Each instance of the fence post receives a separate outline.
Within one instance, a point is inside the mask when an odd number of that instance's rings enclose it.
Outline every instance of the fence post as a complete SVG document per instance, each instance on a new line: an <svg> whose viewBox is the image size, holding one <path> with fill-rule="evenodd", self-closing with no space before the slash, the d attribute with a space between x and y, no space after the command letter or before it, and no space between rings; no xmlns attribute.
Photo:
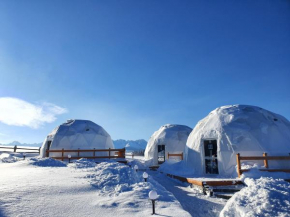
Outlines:
<svg viewBox="0 0 290 217"><path fill-rule="evenodd" d="M268 168L268 161L265 157L264 162L264 167L267 168ZM266 157L267 157L267 153L263 153L263 156Z"/></svg>
<svg viewBox="0 0 290 217"><path fill-rule="evenodd" d="M14 151L15 153L17 149L17 145L15 145L14 147Z"/></svg>
<svg viewBox="0 0 290 217"><path fill-rule="evenodd" d="M112 148L109 148L109 160L111 157L111 152L110 149Z"/></svg>
<svg viewBox="0 0 290 217"><path fill-rule="evenodd" d="M239 152L236 156L237 162L237 170L238 176L240 179L241 173L241 169L240 160L240 156Z"/></svg>
<svg viewBox="0 0 290 217"><path fill-rule="evenodd" d="M64 159L64 147L62 150L62 162Z"/></svg>

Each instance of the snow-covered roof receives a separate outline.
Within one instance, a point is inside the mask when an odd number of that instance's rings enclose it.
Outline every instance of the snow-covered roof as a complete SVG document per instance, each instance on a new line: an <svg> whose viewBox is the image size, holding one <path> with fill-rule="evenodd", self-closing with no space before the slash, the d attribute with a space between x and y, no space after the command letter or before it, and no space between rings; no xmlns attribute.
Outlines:
<svg viewBox="0 0 290 217"><path fill-rule="evenodd" d="M217 140L217 145L219 169L220 174L229 174L235 172L236 158L236 153L246 156L252 155L261 156L263 152L267 152L270 155L287 155L290 151L290 122L282 116L256 106L242 105L232 105L228 106L223 106L214 110L197 124L188 138L187 144L185 150L185 158L187 165L194 168L196 172L203 173L205 165L204 164L204 145L203 141L209 139L213 139Z"/></svg>

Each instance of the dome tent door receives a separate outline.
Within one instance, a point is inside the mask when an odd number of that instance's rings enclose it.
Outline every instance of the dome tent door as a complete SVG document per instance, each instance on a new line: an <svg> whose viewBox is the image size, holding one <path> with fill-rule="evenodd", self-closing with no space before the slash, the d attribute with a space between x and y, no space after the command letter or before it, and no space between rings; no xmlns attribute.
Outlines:
<svg viewBox="0 0 290 217"><path fill-rule="evenodd" d="M157 155L158 159L158 164L161 164L165 162L165 145L158 145L158 151Z"/></svg>
<svg viewBox="0 0 290 217"><path fill-rule="evenodd" d="M217 174L219 173L218 170L217 151L217 141L215 140L204 140L204 145L205 163L205 170L206 174Z"/></svg>

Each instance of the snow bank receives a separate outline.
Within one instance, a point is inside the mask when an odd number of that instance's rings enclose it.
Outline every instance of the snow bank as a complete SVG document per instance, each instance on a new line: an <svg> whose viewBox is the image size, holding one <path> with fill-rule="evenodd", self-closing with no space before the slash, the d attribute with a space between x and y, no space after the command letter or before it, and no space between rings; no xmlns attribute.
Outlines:
<svg viewBox="0 0 290 217"><path fill-rule="evenodd" d="M73 162L72 166L79 169L82 168L91 168L96 166L96 163L94 161L86 159L87 158L82 158L78 160Z"/></svg>
<svg viewBox="0 0 290 217"><path fill-rule="evenodd" d="M226 205L220 213L220 217L228 217L251 216L263 216L267 217L278 216L283 217L290 216L290 184L280 179L276 179L267 177L257 179L247 178L244 181L247 186L237 193L228 201Z"/></svg>
<svg viewBox="0 0 290 217"><path fill-rule="evenodd" d="M65 163L61 161L50 158L31 158L28 160L28 164L41 167L65 167L67 166L66 163Z"/></svg>
<svg viewBox="0 0 290 217"><path fill-rule="evenodd" d="M183 161L177 161L173 159L170 159L168 160L162 164L160 166L158 170L159 172L168 173L173 175L189 177L194 175L194 169L190 168L187 167L185 162Z"/></svg>
<svg viewBox="0 0 290 217"><path fill-rule="evenodd" d="M120 163L114 162L102 162L104 163L97 164L95 168L95 171L93 175L92 184L95 187L99 189L101 194L107 194L105 195L115 196L122 192L129 191L133 189L132 185L137 183L141 181L141 179L135 171L126 165Z"/></svg>
<svg viewBox="0 0 290 217"><path fill-rule="evenodd" d="M16 157L11 155L12 154L4 153L0 155L0 163L13 163L19 161L20 159Z"/></svg>

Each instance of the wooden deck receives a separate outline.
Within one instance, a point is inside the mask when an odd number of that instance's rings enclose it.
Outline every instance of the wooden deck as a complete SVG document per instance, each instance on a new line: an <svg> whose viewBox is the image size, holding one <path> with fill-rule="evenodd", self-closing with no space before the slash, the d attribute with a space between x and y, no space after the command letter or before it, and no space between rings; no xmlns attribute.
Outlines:
<svg viewBox="0 0 290 217"><path fill-rule="evenodd" d="M230 179L212 178L188 178L180 176L169 174L165 174L169 177L191 184L202 187L207 186L221 186L240 185L244 185L244 184L241 180L237 179Z"/></svg>

